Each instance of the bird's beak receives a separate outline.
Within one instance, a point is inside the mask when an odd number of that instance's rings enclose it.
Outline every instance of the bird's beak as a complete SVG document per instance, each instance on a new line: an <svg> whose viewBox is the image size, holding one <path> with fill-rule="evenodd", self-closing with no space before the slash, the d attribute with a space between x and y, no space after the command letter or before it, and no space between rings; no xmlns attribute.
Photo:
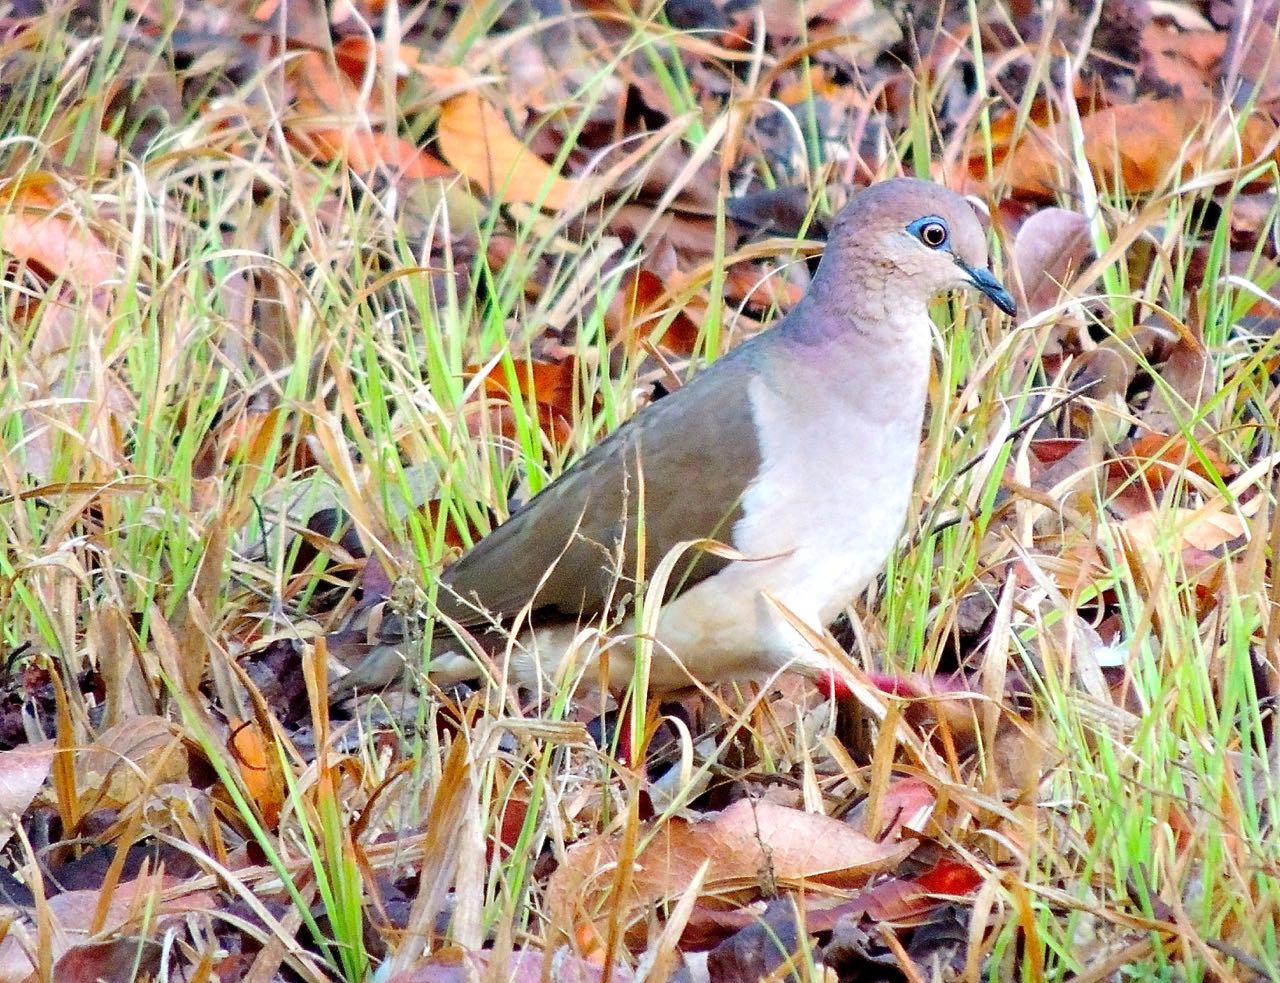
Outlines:
<svg viewBox="0 0 1280 983"><path fill-rule="evenodd" d="M970 266L957 258L957 262L975 287L989 298L1004 312L1011 317L1016 315L1016 303L1013 297L988 269Z"/></svg>

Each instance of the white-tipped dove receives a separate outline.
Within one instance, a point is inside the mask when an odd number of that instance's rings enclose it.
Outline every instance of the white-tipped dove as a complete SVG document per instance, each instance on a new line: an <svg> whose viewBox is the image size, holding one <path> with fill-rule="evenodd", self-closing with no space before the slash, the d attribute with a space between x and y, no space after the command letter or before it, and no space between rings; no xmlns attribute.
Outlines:
<svg viewBox="0 0 1280 983"><path fill-rule="evenodd" d="M577 656L586 685L599 678L594 657L607 657L609 687L621 689L632 679L634 643L570 646L576 629L615 615L675 545L707 538L728 544L740 559L693 550L674 568L657 621L649 686L660 693L788 668L823 677L829 668L779 607L818 634L877 575L903 529L916 469L932 347L928 305L939 293L974 287L1012 315L1015 301L988 270L985 232L970 204L949 190L925 181L898 178L875 185L857 195L836 219L809 291L777 325L733 350L682 387L639 412L440 575L430 673L449 682L479 675L478 667L445 625L454 621L495 652L506 651L507 627L517 624L510 681L526 687L557 680L567 654ZM374 649L354 671L334 681L334 696L385 685L421 662L421 647L387 641Z"/></svg>

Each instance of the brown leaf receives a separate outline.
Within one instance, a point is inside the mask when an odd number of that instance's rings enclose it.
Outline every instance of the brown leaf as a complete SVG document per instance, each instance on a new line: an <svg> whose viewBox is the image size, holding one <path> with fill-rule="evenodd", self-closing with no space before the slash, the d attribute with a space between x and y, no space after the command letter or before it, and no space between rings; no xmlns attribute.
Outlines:
<svg viewBox="0 0 1280 983"><path fill-rule="evenodd" d="M840 924L866 920L910 925L918 922L945 903L938 895L966 896L982 883L982 875L970 865L944 855L930 868L914 878L889 878L867 886L849 900L823 913L823 921L836 920L835 931L840 932Z"/></svg>
<svg viewBox="0 0 1280 983"><path fill-rule="evenodd" d="M160 972L165 949L158 940L126 936L71 946L57 961L53 969L53 979L72 981L93 981L97 983L123 983L156 977Z"/></svg>
<svg viewBox="0 0 1280 983"><path fill-rule="evenodd" d="M441 154L455 168L491 196L504 201L537 204L550 211L568 210L590 198L587 191L578 183L557 175L547 164L535 155L514 135L499 110L474 91L465 91L444 101L437 124L437 139Z"/></svg>
<svg viewBox="0 0 1280 983"><path fill-rule="evenodd" d="M147 669L135 646L127 614L117 604L106 604L94 610L90 617L87 634L94 662L98 667L104 684L106 709L105 726L110 727L155 709L155 698L150 688Z"/></svg>
<svg viewBox="0 0 1280 983"><path fill-rule="evenodd" d="M1210 30L1181 30L1175 25L1154 18L1143 28L1140 46L1141 71L1144 78L1160 83L1167 89L1175 89L1183 99L1197 99L1205 97L1218 78L1221 60L1226 48L1226 34Z"/></svg>
<svg viewBox="0 0 1280 983"><path fill-rule="evenodd" d="M108 297L103 288L116 274L116 256L68 205L54 176L47 172L37 172L9 181L0 186L0 254L32 265L43 279L51 280L60 277L90 297L99 309L105 308Z"/></svg>
<svg viewBox="0 0 1280 983"><path fill-rule="evenodd" d="M650 270L643 268L634 268L627 273L604 315L607 336L611 342L621 342L630 350L634 350L642 339L646 339L655 332L668 313L670 299L660 278ZM678 310L657 341L664 349L687 356L693 352L699 333L698 327L683 310Z"/></svg>
<svg viewBox="0 0 1280 983"><path fill-rule="evenodd" d="M158 915L164 925L170 916L196 911L209 911L216 905L211 895L195 891L179 895L171 889L172 879L156 874L117 884L103 912L106 920L96 926L98 936L124 931L131 919L153 919ZM49 942L55 959L59 959L76 945L89 940L91 930L98 921L102 899L98 890L71 890L48 898L47 907L52 924ZM35 926L24 926L20 932L11 924L7 933L0 943L0 982L27 980L35 969L24 949L24 939L35 944ZM66 976L53 976L60 980L72 979Z"/></svg>
<svg viewBox="0 0 1280 983"><path fill-rule="evenodd" d="M515 359L515 386L524 405L534 403L541 431L559 445L571 438L576 408L575 401L577 370L577 360L570 353L556 362L538 359ZM513 441L518 435L517 419L510 405L510 390L505 371L499 366L490 369L484 377L481 398L464 409L464 416L473 434L484 432L484 427ZM483 370L483 366L473 365L463 370L468 377L473 377Z"/></svg>
<svg viewBox="0 0 1280 983"><path fill-rule="evenodd" d="M1237 2L1233 5L1228 51L1224 59L1224 90L1234 94L1234 105L1240 107L1254 104L1267 107L1274 112L1280 99L1280 40L1275 27L1280 18L1280 0L1253 0L1252 3Z"/></svg>
<svg viewBox="0 0 1280 983"><path fill-rule="evenodd" d="M449 178L455 175L453 169L406 139L382 132L355 128L296 127L290 130L291 141L314 159L325 162L337 160L342 162L357 174L368 175L384 169L409 179Z"/></svg>
<svg viewBox="0 0 1280 983"><path fill-rule="evenodd" d="M116 364L103 358L112 293L111 282L117 277L115 256L64 196L54 177L45 171L0 184L0 260L12 258L26 264L28 271L46 282L63 281L42 295L33 292L30 302L17 301L10 316L17 327L32 338L26 356L4 367L14 375L23 397L21 446L10 451L22 469L42 480L49 479L59 457L80 454L80 477L130 470L121 441L135 398L121 379Z"/></svg>
<svg viewBox="0 0 1280 983"><path fill-rule="evenodd" d="M0 816L22 816L50 774L55 748L52 741L44 741L0 752ZM10 831L0 832L0 842L7 841Z"/></svg>
<svg viewBox="0 0 1280 983"><path fill-rule="evenodd" d="M1133 440L1125 451L1111 463L1109 471L1114 471L1117 476L1139 474L1148 489L1154 490L1164 488L1183 472L1189 472L1207 480L1213 480L1232 476L1234 468L1214 450L1201 444L1195 452L1183 434L1145 433Z"/></svg>
<svg viewBox="0 0 1280 983"><path fill-rule="evenodd" d="M932 736L940 728L948 732L948 738L962 754L976 747L978 735L978 694L962 676L939 676L923 673L888 674L874 673L870 677L874 685L883 692L908 701L904 709L904 716L908 723L926 737Z"/></svg>
<svg viewBox="0 0 1280 983"><path fill-rule="evenodd" d="M1128 193L1152 193L1171 177L1186 176L1210 167L1260 163L1265 149L1267 159L1280 161L1280 151L1267 145L1276 132L1276 123L1264 114L1256 113L1244 123L1238 138L1239 153L1222 150L1236 145L1235 131L1222 118L1221 104L1208 100L1143 99L1133 103L1106 108L1081 119L1084 151L1098 186L1109 188L1120 186ZM1015 193L1032 197L1051 196L1074 167L1068 150L1072 145L1070 130L1064 122L1050 129L1034 128L1011 151L1003 166L1003 176Z"/></svg>
<svg viewBox="0 0 1280 983"><path fill-rule="evenodd" d="M502 979L515 983L541 983L545 978L561 983L602 983L605 974L602 968L576 955L565 947L550 953L529 949L520 949L504 958L490 951L468 952L452 949L439 952L410 969L403 970L387 978L384 983L469 983L477 979L495 979L499 969L505 973ZM609 977L616 983L631 983L634 977L630 969L618 964Z"/></svg>
<svg viewBox="0 0 1280 983"><path fill-rule="evenodd" d="M643 849L635 860L626 898L612 897L612 879L599 876L618 862L621 842L618 836L597 836L574 845L548 885L547 903L552 924L569 925L615 916L628 925L654 902L679 897L705 863L709 866L702 888L704 896L722 897L743 892L758 893L763 884L787 886L818 882L834 886L857 886L876 874L893 868L915 848L915 841L875 842L840 820L768 803L743 799L700 823L677 818L642 833Z"/></svg>
<svg viewBox="0 0 1280 983"><path fill-rule="evenodd" d="M286 77L293 90L293 108L300 117L338 116L344 118L350 117L361 109L362 101L358 87L345 75L334 71L325 57L319 51L301 51L287 62Z"/></svg>
<svg viewBox="0 0 1280 983"><path fill-rule="evenodd" d="M796 304L803 295L804 289L801 285L777 275L769 275L756 263L734 263L725 272L724 291L726 298L745 307L761 310L774 306L785 312Z"/></svg>
<svg viewBox="0 0 1280 983"><path fill-rule="evenodd" d="M1196 588L1196 618L1205 618L1219 602L1222 572L1232 561L1230 552L1245 541L1249 519L1262 504L1262 496L1256 496L1236 512L1219 499L1199 508L1151 509L1133 515L1117 525L1113 533L1123 546L1123 556L1138 583L1163 583L1173 570L1185 581Z"/></svg>
<svg viewBox="0 0 1280 983"><path fill-rule="evenodd" d="M188 756L182 739L172 722L156 716L143 716L129 719L103 732L97 740L77 755L78 788L83 802L91 807L119 808L132 802L158 784L188 781Z"/></svg>
<svg viewBox="0 0 1280 983"><path fill-rule="evenodd" d="M985 192L988 155L998 171L1016 149L1029 140L1052 144L1046 133L1052 131L1062 114L1056 101L1042 95L1032 102L1025 121L1028 128L1019 141L1015 141L1015 135L1019 133L1020 114L1011 109L995 114L991 121L989 136L976 131L967 142L962 156L956 164L940 168L943 183L964 193L979 194ZM1079 115L1083 117L1100 112L1112 104L1098 80L1091 84L1077 77L1073 86L1072 97ZM1000 204L1003 211L1008 205L1007 201ZM1029 197L1043 196L1039 191Z"/></svg>
<svg viewBox="0 0 1280 983"><path fill-rule="evenodd" d="M1035 213L1018 230L1013 246L1014 284L1020 318L1024 320L1052 307L1059 302L1072 273L1080 269L1092 251L1087 220L1081 213L1051 206Z"/></svg>
<svg viewBox="0 0 1280 983"><path fill-rule="evenodd" d="M796 908L790 899L771 902L763 915L722 942L708 954L707 969L710 983L731 983L780 978L777 972L800 947L801 925Z"/></svg>
<svg viewBox="0 0 1280 983"><path fill-rule="evenodd" d="M1140 416L1140 421L1145 428L1160 434L1172 434L1194 424L1196 432L1209 437L1213 429L1200 409L1213 387L1212 369L1206 348L1194 338L1180 337L1170 348L1166 359L1159 369L1159 377L1162 384L1154 386L1149 401Z"/></svg>
<svg viewBox="0 0 1280 983"><path fill-rule="evenodd" d="M923 779L911 777L893 779L881 797L877 800L879 815L874 817L870 828L860 809L854 810L848 818L857 828L877 830L879 839L897 839L912 832L925 832L937 802L937 796L933 787ZM860 806L873 802L872 797L867 797Z"/></svg>

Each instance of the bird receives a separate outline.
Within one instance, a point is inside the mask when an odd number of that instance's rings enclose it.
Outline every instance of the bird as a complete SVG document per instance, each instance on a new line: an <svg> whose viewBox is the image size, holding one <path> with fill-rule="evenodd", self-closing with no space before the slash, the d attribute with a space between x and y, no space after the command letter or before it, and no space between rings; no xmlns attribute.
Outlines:
<svg viewBox="0 0 1280 983"><path fill-rule="evenodd" d="M507 655L509 680L526 691L603 679L614 693L624 690L633 677L635 644L582 643L582 628L626 616L669 552L687 546L670 572L653 627L648 688L660 694L791 670L816 678L831 670L812 642L879 573L901 536L912 498L933 348L930 302L951 290L975 289L1012 317L1016 302L989 269L986 231L971 203L941 185L913 177L870 184L837 213L809 289L778 322L730 351L678 388L637 412L438 575L434 632L426 639L376 638L362 661L331 685L331 699L384 687L424 660L431 679L450 684L483 674L475 650ZM688 544L710 540L727 548L711 550Z"/></svg>

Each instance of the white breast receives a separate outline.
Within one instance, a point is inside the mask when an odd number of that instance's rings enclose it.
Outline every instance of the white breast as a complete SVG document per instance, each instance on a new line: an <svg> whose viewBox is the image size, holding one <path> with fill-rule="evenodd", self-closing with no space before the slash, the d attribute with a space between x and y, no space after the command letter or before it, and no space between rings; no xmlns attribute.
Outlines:
<svg viewBox="0 0 1280 983"><path fill-rule="evenodd" d="M762 473L744 498L744 517L734 530L734 545L749 557L777 556L768 573L770 589L794 610L824 624L877 574L900 535L913 483L920 434L918 413L886 421L839 413L796 414L794 406L755 379L750 397L761 436Z"/></svg>
<svg viewBox="0 0 1280 983"><path fill-rule="evenodd" d="M763 595L766 591L818 633L877 575L900 536L913 485L928 372L929 340L926 330L905 333L917 343L900 345L882 365L859 359L846 366L806 366L750 380L750 404L760 441L761 472L743 497L743 517L734 527L731 544L745 556L674 600L662 613L657 640L680 657L701 664L699 675L719 678L755 674L795 662L816 667L813 650Z"/></svg>

